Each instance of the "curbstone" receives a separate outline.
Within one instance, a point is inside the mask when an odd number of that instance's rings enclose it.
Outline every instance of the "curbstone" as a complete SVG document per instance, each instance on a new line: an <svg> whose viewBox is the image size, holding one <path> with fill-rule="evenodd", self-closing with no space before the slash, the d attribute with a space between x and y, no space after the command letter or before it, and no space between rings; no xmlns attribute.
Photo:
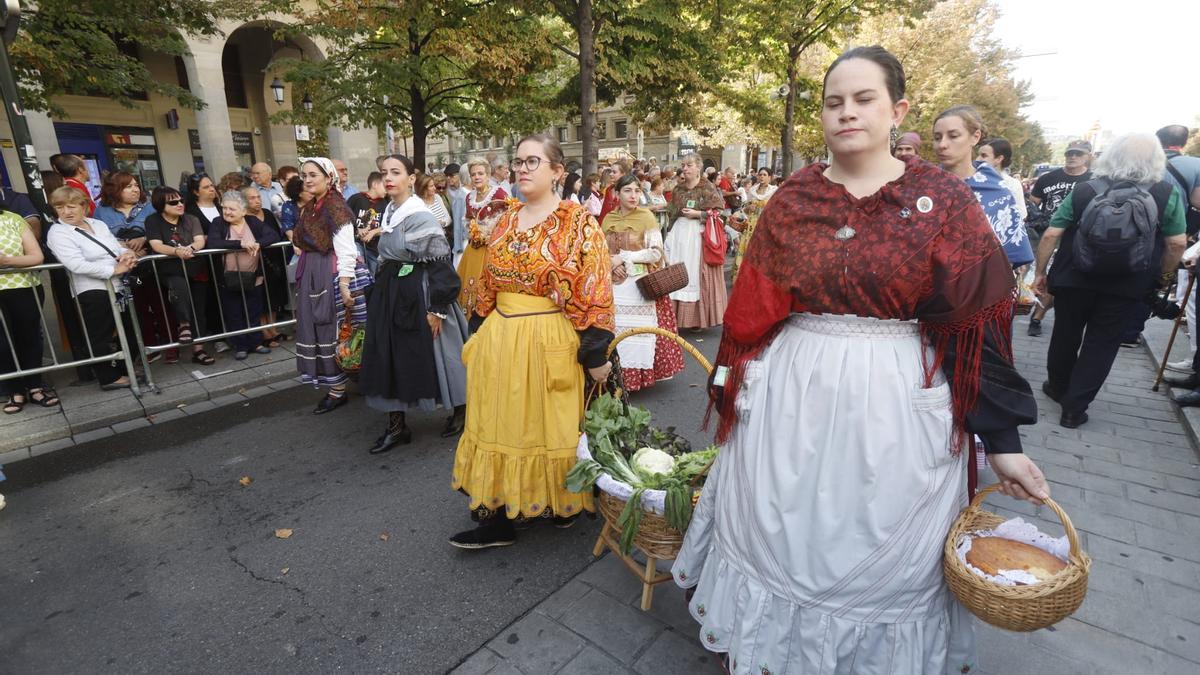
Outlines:
<svg viewBox="0 0 1200 675"><path fill-rule="evenodd" d="M111 427L114 433L121 433L151 426L152 422L148 419L143 417L133 419L113 424Z"/></svg>
<svg viewBox="0 0 1200 675"><path fill-rule="evenodd" d="M24 447L4 452L0 452L0 466L31 458L30 447Z"/></svg>
<svg viewBox="0 0 1200 675"><path fill-rule="evenodd" d="M114 430L110 427L103 427L94 429L75 435L74 440L76 445L82 445L92 441L108 437L114 435Z"/></svg>
<svg viewBox="0 0 1200 675"><path fill-rule="evenodd" d="M34 457L70 447L74 446L76 442L73 438L67 436L61 438L31 446L29 449L29 456ZM0 465L4 462L0 460Z"/></svg>

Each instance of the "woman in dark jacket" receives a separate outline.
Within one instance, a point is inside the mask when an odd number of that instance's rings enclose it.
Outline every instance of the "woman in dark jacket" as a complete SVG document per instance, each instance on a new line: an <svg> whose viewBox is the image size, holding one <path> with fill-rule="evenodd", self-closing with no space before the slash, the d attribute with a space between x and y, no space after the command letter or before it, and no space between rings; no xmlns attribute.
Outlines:
<svg viewBox="0 0 1200 675"><path fill-rule="evenodd" d="M218 263L218 295L226 332L246 331L227 339L235 350L235 358L243 361L251 350L261 354L270 353L270 348L262 345L259 331L246 329L262 325L261 319L264 300L260 247L280 241L280 235L257 219L246 217L247 202L242 193L230 190L221 197L222 216L210 224L207 244L209 248L229 249L236 251L224 255L223 267Z"/></svg>

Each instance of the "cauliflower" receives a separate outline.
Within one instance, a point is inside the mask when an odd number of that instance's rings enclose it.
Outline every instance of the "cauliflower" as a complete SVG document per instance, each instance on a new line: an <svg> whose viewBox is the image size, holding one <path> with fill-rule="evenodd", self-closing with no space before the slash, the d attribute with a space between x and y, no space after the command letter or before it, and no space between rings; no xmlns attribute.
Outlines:
<svg viewBox="0 0 1200 675"><path fill-rule="evenodd" d="M634 470L647 475L661 475L670 473L674 469L675 458L663 451L652 447L643 447L636 452L631 459Z"/></svg>

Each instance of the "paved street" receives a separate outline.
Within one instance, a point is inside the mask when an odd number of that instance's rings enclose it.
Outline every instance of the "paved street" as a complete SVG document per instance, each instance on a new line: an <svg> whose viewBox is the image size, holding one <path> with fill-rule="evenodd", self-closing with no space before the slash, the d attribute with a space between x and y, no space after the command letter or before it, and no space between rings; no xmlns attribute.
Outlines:
<svg viewBox="0 0 1200 675"><path fill-rule="evenodd" d="M609 555L591 564L596 522L584 522L565 532L539 526L522 532L517 547L473 554L451 549L444 538L468 523L464 499L447 488L452 444L436 437L441 415L417 417L418 443L374 459L364 453L382 420L359 401L322 419L307 414L316 397L305 389L294 389L6 466L10 480L0 486L11 502L0 518L0 591L5 611L0 627L0 672L224 672L577 673L718 673L714 657L700 648L696 629L673 585L659 587L651 613L637 610L637 581ZM1043 423L1023 431L1028 450L1052 480L1054 495L1074 519L1095 562L1088 599L1076 616L1049 630L1020 635L982 627L979 652L984 673L1160 673L1200 671L1200 477L1196 456L1170 402L1149 390L1152 362L1143 350L1124 350L1086 426L1073 432L1057 426L1058 407L1040 396ZM687 373L634 400L652 410L658 424L694 429L701 414L700 370L691 364ZM1016 350L1019 363L1036 390L1044 376L1045 338L1027 339L1021 320ZM993 502L1054 529L1051 513L999 498ZM699 346L712 355L717 331L708 332ZM288 540L275 537L278 527L294 530Z"/></svg>

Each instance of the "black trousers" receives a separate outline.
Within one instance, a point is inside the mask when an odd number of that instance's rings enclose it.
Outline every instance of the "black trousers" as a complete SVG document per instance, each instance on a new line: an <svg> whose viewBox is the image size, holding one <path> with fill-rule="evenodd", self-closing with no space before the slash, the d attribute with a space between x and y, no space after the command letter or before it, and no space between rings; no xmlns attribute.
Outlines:
<svg viewBox="0 0 1200 675"><path fill-rule="evenodd" d="M106 290L89 290L79 294L76 298L81 309L91 351L90 356L100 356L113 353L112 345L116 327L113 315L113 307ZM110 384L126 374L123 362L103 361L90 365L100 385ZM127 340L133 340L133 329L131 311L127 309L121 313Z"/></svg>
<svg viewBox="0 0 1200 675"><path fill-rule="evenodd" d="M42 325L39 309L44 295L41 285L35 287L0 290L0 373L9 373L41 367L43 350ZM42 375L30 375L12 379L0 380L0 393L25 395L28 390L42 387Z"/></svg>
<svg viewBox="0 0 1200 675"><path fill-rule="evenodd" d="M54 302L66 333L66 341L69 342L73 360L88 359L88 346L82 327L82 318L76 308L67 271L59 267L49 271ZM85 382L92 381L94 377L90 366L78 366L76 370L77 378ZM57 262L51 256L47 256L47 262Z"/></svg>
<svg viewBox="0 0 1200 675"><path fill-rule="evenodd" d="M1138 310L1139 300L1079 288L1057 288L1054 293L1056 315L1047 358L1048 379L1052 388L1064 393L1061 399L1062 410L1066 413L1079 413L1086 410L1104 383L1120 348L1122 336L1128 327L1131 315Z"/></svg>

